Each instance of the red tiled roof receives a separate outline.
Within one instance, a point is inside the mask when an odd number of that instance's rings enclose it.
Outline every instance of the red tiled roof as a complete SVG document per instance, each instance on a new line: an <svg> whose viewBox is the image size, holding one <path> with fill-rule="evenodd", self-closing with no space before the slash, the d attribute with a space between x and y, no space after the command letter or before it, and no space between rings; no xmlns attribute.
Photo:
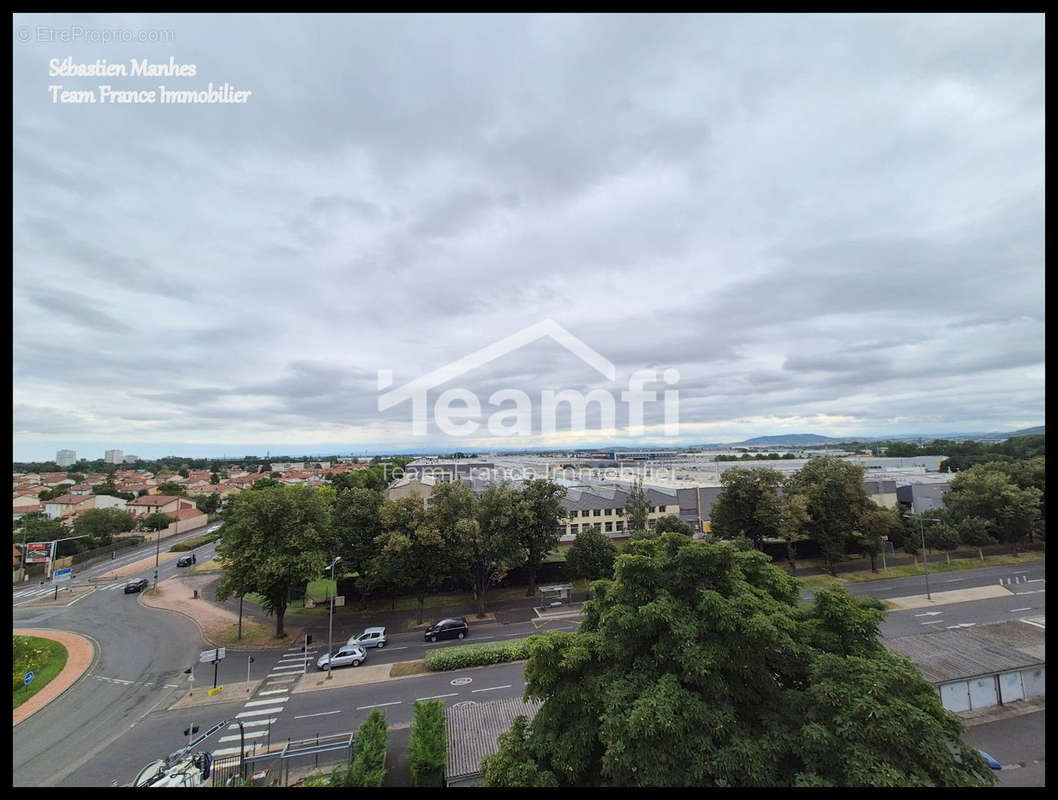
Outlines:
<svg viewBox="0 0 1058 800"><path fill-rule="evenodd" d="M94 501L94 495L82 495L76 496L68 494L65 494L61 496L44 502L49 504L77 505L88 501Z"/></svg>
<svg viewBox="0 0 1058 800"><path fill-rule="evenodd" d="M159 495L146 495L129 502L128 505L141 506L164 506L177 500L178 498L173 496Z"/></svg>
<svg viewBox="0 0 1058 800"><path fill-rule="evenodd" d="M175 512L171 512L171 515L182 521L183 520L189 519L200 516L205 516L204 512L201 511L196 508L182 508Z"/></svg>

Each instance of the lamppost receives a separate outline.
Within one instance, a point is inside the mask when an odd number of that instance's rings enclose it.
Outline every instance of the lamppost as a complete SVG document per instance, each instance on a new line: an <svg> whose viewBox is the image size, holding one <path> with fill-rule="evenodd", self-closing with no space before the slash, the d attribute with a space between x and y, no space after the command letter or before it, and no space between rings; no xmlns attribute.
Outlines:
<svg viewBox="0 0 1058 800"><path fill-rule="evenodd" d="M926 555L926 549L924 537L923 517L920 515L916 515L906 512L903 516L910 519L918 519L920 531L923 565L923 569L926 587L927 599L931 600L931 595L928 580L928 571ZM939 520L929 518L928 522L938 522Z"/></svg>
<svg viewBox="0 0 1058 800"><path fill-rule="evenodd" d="M329 587L330 598L329 611L328 654L327 669L326 679L331 679L332 632L333 628L334 591L330 591L330 585ZM331 583L334 584L334 566L341 560L340 556L336 556L328 568L331 572Z"/></svg>

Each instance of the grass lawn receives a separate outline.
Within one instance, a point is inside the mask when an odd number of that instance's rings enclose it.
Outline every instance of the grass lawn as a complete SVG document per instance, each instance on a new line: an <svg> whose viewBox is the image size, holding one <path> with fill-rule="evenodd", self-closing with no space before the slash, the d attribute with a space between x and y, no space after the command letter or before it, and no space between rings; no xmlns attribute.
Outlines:
<svg viewBox="0 0 1058 800"><path fill-rule="evenodd" d="M818 575L801 579L807 589L814 590L839 586L847 583L886 579L890 578L923 575L922 563L917 565L911 564L901 565L885 569L879 568L877 574L867 570L840 573L836 576ZM995 566L1030 564L1045 561L1045 552L1033 551L1013 556L1008 554L985 556L983 561L977 558L962 558L954 559L950 562L929 562L928 567L929 574L942 573Z"/></svg>
<svg viewBox="0 0 1058 800"><path fill-rule="evenodd" d="M33 637L13 636L13 708L17 708L23 703L42 689L61 672L67 662L68 652L62 644L48 639ZM28 686L22 685L23 678L28 671L34 672L34 679Z"/></svg>
<svg viewBox="0 0 1058 800"><path fill-rule="evenodd" d="M306 597L315 600L325 600L336 593L336 582L326 578L322 578L309 582L306 588Z"/></svg>

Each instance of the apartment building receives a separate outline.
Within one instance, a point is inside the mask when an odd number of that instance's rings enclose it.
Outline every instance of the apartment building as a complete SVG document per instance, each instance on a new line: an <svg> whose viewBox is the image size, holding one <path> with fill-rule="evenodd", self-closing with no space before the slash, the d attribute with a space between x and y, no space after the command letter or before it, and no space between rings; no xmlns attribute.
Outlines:
<svg viewBox="0 0 1058 800"><path fill-rule="evenodd" d="M104 459L105 463L116 464L124 463L123 455L123 451L118 449L105 450Z"/></svg>
<svg viewBox="0 0 1058 800"><path fill-rule="evenodd" d="M61 467L70 466L76 462L76 451L67 449L57 450L56 460L56 464Z"/></svg>
<svg viewBox="0 0 1058 800"><path fill-rule="evenodd" d="M568 514L559 524L565 531L560 541L567 543L573 541L578 533L591 528L618 538L632 534L627 519L626 507L630 492L618 487L599 486L590 488L582 487L567 488L567 494L562 503ZM681 514L676 491L644 486L648 505L647 526L652 529L660 517Z"/></svg>

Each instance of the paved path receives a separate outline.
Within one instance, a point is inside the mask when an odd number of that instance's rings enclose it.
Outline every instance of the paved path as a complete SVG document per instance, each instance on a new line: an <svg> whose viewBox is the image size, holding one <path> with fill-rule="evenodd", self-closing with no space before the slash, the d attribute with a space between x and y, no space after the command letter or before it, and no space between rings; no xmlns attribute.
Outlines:
<svg viewBox="0 0 1058 800"><path fill-rule="evenodd" d="M87 638L70 632L45 629L16 629L12 630L14 636L29 636L50 639L63 645L67 651L67 661L61 672L44 688L28 699L13 711L13 725L17 725L56 699L82 677L91 665L95 654L94 646Z"/></svg>

